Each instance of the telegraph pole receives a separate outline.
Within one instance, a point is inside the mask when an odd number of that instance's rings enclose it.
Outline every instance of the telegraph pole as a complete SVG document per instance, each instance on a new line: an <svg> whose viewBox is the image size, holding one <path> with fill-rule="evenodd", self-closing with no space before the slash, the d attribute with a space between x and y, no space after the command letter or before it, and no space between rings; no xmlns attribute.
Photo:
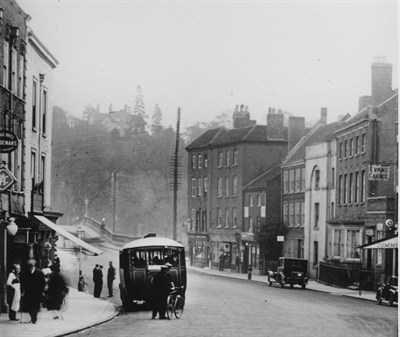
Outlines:
<svg viewBox="0 0 400 337"><path fill-rule="evenodd" d="M181 165L181 161L179 155L180 130L180 123L181 113L180 108L178 108L177 117L176 136L175 149L174 154L171 159L171 181L170 185L173 190L173 239L176 240L177 238L177 193L180 188L180 180L181 176L180 175L179 168Z"/></svg>
<svg viewBox="0 0 400 337"><path fill-rule="evenodd" d="M113 170L112 175L112 213L113 211L112 220L113 225L112 230L112 232L115 233L116 217L116 192L117 178L117 174L116 170Z"/></svg>

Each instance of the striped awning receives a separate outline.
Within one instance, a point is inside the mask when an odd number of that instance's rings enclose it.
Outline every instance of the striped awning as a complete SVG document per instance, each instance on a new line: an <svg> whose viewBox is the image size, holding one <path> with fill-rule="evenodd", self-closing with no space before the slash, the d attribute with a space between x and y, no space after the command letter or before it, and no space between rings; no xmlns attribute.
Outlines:
<svg viewBox="0 0 400 337"><path fill-rule="evenodd" d="M48 219L46 217L42 216L35 215L36 220L37 219L42 223L58 233L63 236L72 241L83 248L85 253L86 250L94 255L98 255L103 253L101 250L85 242L54 223Z"/></svg>
<svg viewBox="0 0 400 337"><path fill-rule="evenodd" d="M367 244L360 246L360 248L365 249L397 249L398 247L398 238L397 236L395 237L387 238L377 241Z"/></svg>

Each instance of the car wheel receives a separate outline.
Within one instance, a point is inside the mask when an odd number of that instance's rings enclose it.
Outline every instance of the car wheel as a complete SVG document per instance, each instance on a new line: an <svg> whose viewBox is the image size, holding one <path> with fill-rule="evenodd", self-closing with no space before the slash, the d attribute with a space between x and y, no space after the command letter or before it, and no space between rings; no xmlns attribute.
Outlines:
<svg viewBox="0 0 400 337"><path fill-rule="evenodd" d="M379 290L376 295L376 300L378 305L380 305L382 302L381 294Z"/></svg>

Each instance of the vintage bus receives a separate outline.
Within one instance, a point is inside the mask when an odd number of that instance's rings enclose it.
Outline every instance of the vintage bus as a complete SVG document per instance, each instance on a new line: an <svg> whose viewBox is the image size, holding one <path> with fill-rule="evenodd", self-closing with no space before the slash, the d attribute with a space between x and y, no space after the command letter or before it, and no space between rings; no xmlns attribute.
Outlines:
<svg viewBox="0 0 400 337"><path fill-rule="evenodd" d="M137 239L123 246L120 252L120 295L123 306L126 311L132 310L136 304L143 303L150 303L152 298L152 286L151 281L155 274L161 269L161 265L168 263L172 265L169 272L173 281L175 286L179 287L183 286L183 296L186 289L186 270L184 246L178 242L167 238L149 237L141 239Z"/></svg>

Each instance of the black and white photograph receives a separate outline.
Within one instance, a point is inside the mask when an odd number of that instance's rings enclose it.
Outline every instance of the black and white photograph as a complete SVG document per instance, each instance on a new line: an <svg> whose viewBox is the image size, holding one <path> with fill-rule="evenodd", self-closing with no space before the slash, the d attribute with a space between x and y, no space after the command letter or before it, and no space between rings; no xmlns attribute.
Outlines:
<svg viewBox="0 0 400 337"><path fill-rule="evenodd" d="M399 149L398 120L399 0L0 0L0 335L6 337L157 337L264 337L268 336L325 337L398 337L398 221Z"/></svg>

